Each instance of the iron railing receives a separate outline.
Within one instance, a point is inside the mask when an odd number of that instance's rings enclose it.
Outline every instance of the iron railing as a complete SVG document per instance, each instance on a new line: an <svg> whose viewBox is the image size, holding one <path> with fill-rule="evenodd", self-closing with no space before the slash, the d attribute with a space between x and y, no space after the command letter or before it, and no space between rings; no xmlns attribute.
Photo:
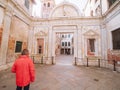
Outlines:
<svg viewBox="0 0 120 90"><path fill-rule="evenodd" d="M47 60L51 60L51 63L54 64L54 56L50 57L46 57L41 55L33 55L31 56L30 56L33 61L34 64L46 64Z"/></svg>
<svg viewBox="0 0 120 90"><path fill-rule="evenodd" d="M117 71L118 67L120 70L120 61L114 60L107 60L98 58L94 59L93 60L88 58L89 57L85 58L79 58L75 57L74 61L75 59L75 65L77 65L77 63L81 61L82 65L83 65L87 67L92 66L96 66L100 68L103 68L101 67L112 69L113 71Z"/></svg>

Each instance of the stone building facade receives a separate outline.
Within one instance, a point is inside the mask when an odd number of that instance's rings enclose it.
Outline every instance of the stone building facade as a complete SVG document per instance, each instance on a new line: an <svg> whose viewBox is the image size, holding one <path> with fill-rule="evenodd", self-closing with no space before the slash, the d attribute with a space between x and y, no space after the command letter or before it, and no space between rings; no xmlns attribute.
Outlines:
<svg viewBox="0 0 120 90"><path fill-rule="evenodd" d="M50 13L48 18L39 18L31 17L32 6L33 4L33 0L29 1L29 5L25 6L25 0L22 0L24 2L19 2L20 0L0 0L0 53L0 69L3 69L9 67L19 55L21 50L25 48L28 48L30 52L30 55L42 53L45 57L54 57L54 64L55 62L56 53L55 55L56 43L56 34L59 33L72 33L73 35L74 45L73 43L74 49L74 57L83 58L90 55L96 56L100 56L101 58L106 59L108 58L108 50L110 50L113 54L114 52L113 46L112 37L112 31L116 30L120 31L120 1L116 0L110 8L106 7L103 8L106 10L102 10L100 4L100 2L96 10L92 8L92 14L86 15L87 13L82 14L78 8L73 4L68 2L64 2L54 7ZM51 64L51 59L48 59L46 63L47 64ZM89 10L87 5L84 10ZM77 64L82 64L80 60ZM107 0L102 0L105 1L108 5ZM116 50L118 51L117 56L120 48ZM40 45L39 42L43 42ZM101 0L97 0L99 3L100 1ZM94 12L97 11L97 13ZM100 11L105 11L103 12Z"/></svg>

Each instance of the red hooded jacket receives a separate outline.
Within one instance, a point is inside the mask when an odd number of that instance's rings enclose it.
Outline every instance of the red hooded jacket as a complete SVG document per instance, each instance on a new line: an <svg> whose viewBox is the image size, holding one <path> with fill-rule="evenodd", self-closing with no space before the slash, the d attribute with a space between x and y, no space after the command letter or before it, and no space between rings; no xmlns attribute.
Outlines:
<svg viewBox="0 0 120 90"><path fill-rule="evenodd" d="M35 78L35 72L34 65L31 59L26 55L22 55L17 59L12 67L12 72L15 73L16 73L16 85L19 86L25 86L29 84L31 83L29 82L33 82Z"/></svg>

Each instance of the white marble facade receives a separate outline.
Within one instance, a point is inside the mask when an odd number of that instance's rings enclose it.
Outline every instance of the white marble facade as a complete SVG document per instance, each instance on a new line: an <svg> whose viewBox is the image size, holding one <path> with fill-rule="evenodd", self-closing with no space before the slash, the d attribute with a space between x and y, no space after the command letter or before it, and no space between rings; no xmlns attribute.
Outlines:
<svg viewBox="0 0 120 90"><path fill-rule="evenodd" d="M5 68L9 66L13 61L8 63L6 63L7 58L7 54L6 54L9 50L10 49L8 43L11 35L14 41L15 41L19 40L25 42L25 44L29 50L31 55L33 54L37 54L37 39L40 38L44 39L44 48L43 55L47 57L57 56L55 54L55 49L56 33L66 33L68 32L73 33L74 39L74 57L83 58L85 58L88 54L88 48L87 43L88 39L94 39L94 45L95 49L94 54L95 56L99 56L102 58L106 59L107 57L107 50L110 49L112 50L112 40L111 31L116 30L114 29L120 28L120 1L117 1L115 6L111 8L110 9L110 10L103 15L98 17L88 17L82 16L78 8L73 5L69 3L65 3L61 4L60 5L55 7L51 13L48 19L35 18L31 17L29 13L16 2L13 0L4 0L0 1L0 28L3 28L2 34L2 38L0 48L0 68ZM13 30L19 30L16 25L12 30L11 27L11 23L14 17L18 18L19 19L21 23L20 23L24 33L25 37L20 37L16 38L17 34L18 36L21 32L15 34L16 36L12 36ZM12 44L14 47L12 48L14 52L15 50L15 43ZM14 56L18 55L19 53L12 52ZM50 64L51 64L51 60L49 60L45 63ZM8 58L12 60L12 57ZM27 35L29 36L27 38L26 35Z"/></svg>

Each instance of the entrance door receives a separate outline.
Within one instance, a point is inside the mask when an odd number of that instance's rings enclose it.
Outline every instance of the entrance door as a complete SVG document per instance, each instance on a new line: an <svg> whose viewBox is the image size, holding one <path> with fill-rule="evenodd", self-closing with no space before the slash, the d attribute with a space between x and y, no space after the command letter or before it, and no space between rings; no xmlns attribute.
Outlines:
<svg viewBox="0 0 120 90"><path fill-rule="evenodd" d="M61 54L64 54L64 49L61 49Z"/></svg>

